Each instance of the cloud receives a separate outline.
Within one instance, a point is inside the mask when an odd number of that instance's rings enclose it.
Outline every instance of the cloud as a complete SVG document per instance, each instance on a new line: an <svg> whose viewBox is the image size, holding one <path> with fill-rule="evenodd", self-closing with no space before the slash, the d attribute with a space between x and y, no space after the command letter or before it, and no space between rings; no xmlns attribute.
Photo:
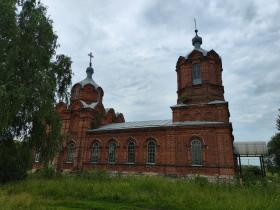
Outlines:
<svg viewBox="0 0 280 210"><path fill-rule="evenodd" d="M191 40L194 35L194 28L193 17L197 18L199 34L203 39L202 47L208 50L213 49L220 54L223 60L223 81L225 88L225 96L228 101L236 140L268 140L275 132L275 122L280 102L280 91L279 84L280 72L279 67L280 53L280 4L278 0L218 1L202 1L196 2L184 0L173 1L145 0L137 0L133 1L125 0L118 1L108 0L100 1L84 0L79 2L72 0L62 0L58 1L42 0L44 4L48 6L48 12L54 21L54 27L57 32L61 46L58 53L64 53L72 56L74 74L73 83L83 79L88 62L87 52L93 51L94 55L95 81L105 90L104 103L106 107L113 107L118 111L123 112L127 121L171 118L170 106L176 103L176 93L177 83L175 69L176 62L179 56L188 54L192 49Z"/></svg>

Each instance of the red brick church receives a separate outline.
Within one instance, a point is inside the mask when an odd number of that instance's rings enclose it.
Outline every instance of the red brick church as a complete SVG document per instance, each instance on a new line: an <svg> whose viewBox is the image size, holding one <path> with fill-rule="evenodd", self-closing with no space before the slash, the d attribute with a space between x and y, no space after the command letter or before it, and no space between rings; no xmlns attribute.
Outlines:
<svg viewBox="0 0 280 210"><path fill-rule="evenodd" d="M197 35L197 29L196 34L192 41L194 47L190 53L185 56L180 56L176 64L177 82L177 103L171 107L173 118L168 120L125 122L123 114L117 112L112 108L105 108L102 101L105 91L92 79L94 71L91 64L86 70L87 77L73 86L71 92L71 101L69 105L62 103L57 104L57 110L60 114L63 126L62 132L68 136L55 160L55 165L57 169L65 171L84 169L104 169L114 172L149 174L160 174L184 176L195 174L210 176L231 177L235 174L232 127L229 121L230 115L227 102L224 98L224 88L222 82L222 61L220 56L213 50L208 51L201 48L202 38ZM35 158L34 167L38 166L39 160Z"/></svg>

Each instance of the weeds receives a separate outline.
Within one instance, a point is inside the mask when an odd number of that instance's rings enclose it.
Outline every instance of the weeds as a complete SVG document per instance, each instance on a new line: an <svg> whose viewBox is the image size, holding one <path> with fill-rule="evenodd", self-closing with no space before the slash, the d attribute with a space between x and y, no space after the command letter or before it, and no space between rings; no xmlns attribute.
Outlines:
<svg viewBox="0 0 280 210"><path fill-rule="evenodd" d="M86 172L80 172L76 175L72 174L67 174L59 176L32 176L25 180L20 182L15 182L0 186L0 209L10 210L11 209L103 209L169 209L173 210L194 209L225 209L229 210L238 209L268 209L275 210L280 209L280 189L279 185L280 181L276 176L271 180L267 181L265 185L251 184L242 186L233 184L216 184L210 183L204 178L198 176L192 180L170 179L172 178L153 176L123 176L119 174L112 176L105 171L90 171Z"/></svg>

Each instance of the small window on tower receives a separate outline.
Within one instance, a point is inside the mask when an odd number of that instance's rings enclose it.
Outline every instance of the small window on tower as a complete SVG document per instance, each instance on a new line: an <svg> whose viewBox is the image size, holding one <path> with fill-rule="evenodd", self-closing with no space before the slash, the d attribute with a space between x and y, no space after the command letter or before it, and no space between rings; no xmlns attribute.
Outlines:
<svg viewBox="0 0 280 210"><path fill-rule="evenodd" d="M77 86L74 90L73 96L75 97L73 98L79 98L80 90Z"/></svg>
<svg viewBox="0 0 280 210"><path fill-rule="evenodd" d="M200 65L198 64L193 64L192 69L192 81L193 85L201 84L201 76Z"/></svg>

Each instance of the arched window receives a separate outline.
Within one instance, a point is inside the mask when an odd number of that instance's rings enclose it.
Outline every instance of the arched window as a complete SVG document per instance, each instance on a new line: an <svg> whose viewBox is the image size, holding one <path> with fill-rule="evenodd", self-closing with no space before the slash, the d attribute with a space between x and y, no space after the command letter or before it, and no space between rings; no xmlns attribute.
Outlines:
<svg viewBox="0 0 280 210"><path fill-rule="evenodd" d="M135 143L133 141L129 141L128 143L127 150L127 159L128 163L134 163L135 161Z"/></svg>
<svg viewBox="0 0 280 210"><path fill-rule="evenodd" d="M193 139L195 140L192 140L191 144L192 160L192 165L202 165L202 148L201 141L197 139Z"/></svg>
<svg viewBox="0 0 280 210"><path fill-rule="evenodd" d="M34 162L38 163L39 161L40 163L40 159L41 155L40 151L37 151L35 154Z"/></svg>
<svg viewBox="0 0 280 210"><path fill-rule="evenodd" d="M100 147L98 142L95 142L92 147L92 154L91 161L96 163L97 161L98 163L99 155Z"/></svg>
<svg viewBox="0 0 280 210"><path fill-rule="evenodd" d="M156 145L155 141L151 140L149 142L148 140L147 151L147 163L155 163L156 149Z"/></svg>
<svg viewBox="0 0 280 210"><path fill-rule="evenodd" d="M201 84L201 76L200 65L196 63L197 64L193 64L192 69L192 81L193 85L200 84Z"/></svg>
<svg viewBox="0 0 280 210"><path fill-rule="evenodd" d="M75 147L74 143L70 143L67 147L67 156L66 161L69 162L73 162L74 158Z"/></svg>
<svg viewBox="0 0 280 210"><path fill-rule="evenodd" d="M115 163L116 161L116 148L117 146L115 142L110 142L109 144L108 159L109 163Z"/></svg>
<svg viewBox="0 0 280 210"><path fill-rule="evenodd" d="M80 91L79 87L76 87L74 90L73 94L74 98L79 98Z"/></svg>

